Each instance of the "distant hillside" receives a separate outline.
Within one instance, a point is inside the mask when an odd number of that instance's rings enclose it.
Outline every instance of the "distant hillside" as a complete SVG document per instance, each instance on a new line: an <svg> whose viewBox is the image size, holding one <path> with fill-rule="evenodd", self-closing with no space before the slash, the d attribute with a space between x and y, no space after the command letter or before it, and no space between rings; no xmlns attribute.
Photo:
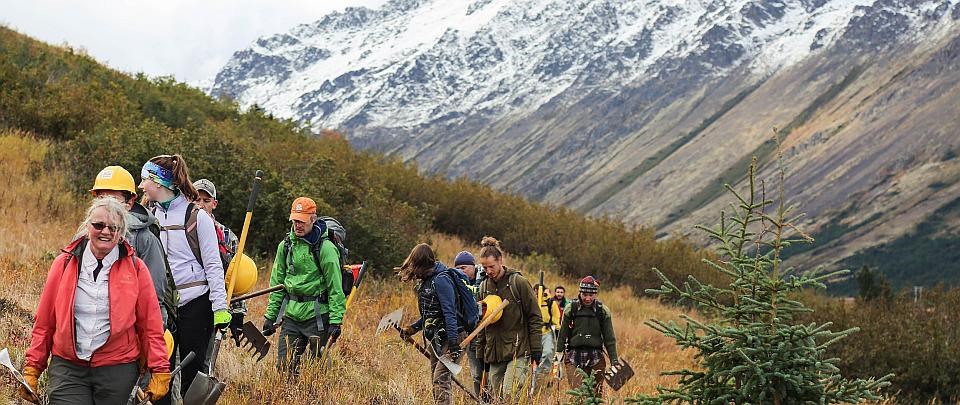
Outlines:
<svg viewBox="0 0 960 405"><path fill-rule="evenodd" d="M166 78L131 77L109 69L69 48L52 47L0 26L0 129L23 137L42 137L49 151L31 174L66 173L65 191L80 199L89 198L88 190L100 168L118 163L135 174L146 159L159 154L179 153L186 157L193 178L208 177L218 185L218 220L239 231L253 173L257 168L265 171L263 187L254 214L249 245L257 254L272 255L289 227L289 204L295 196L308 195L317 200L320 213L337 217L347 227L351 260L367 260L386 277L426 232L434 230L477 242L484 234L498 237L507 251L519 255L537 254L551 259L557 273L575 277L591 272L611 284L626 284L639 291L659 284L650 268L657 267L680 279L692 273L709 280L699 259L705 254L683 241L656 242L650 229L628 229L618 222L588 219L568 209L539 205L466 181L451 181L419 175L416 168L378 154L356 151L334 131L315 135L289 121L278 120L256 107L242 113L235 104L210 98L198 90ZM38 207L49 207L59 198L38 201Z"/></svg>
<svg viewBox="0 0 960 405"><path fill-rule="evenodd" d="M777 138L781 139L788 176L787 195L800 203L811 219L802 223L822 241L791 258L792 264L836 267L870 261L901 285L960 280L960 265L956 261L932 267L907 258L908 268L891 269L874 247L896 256L916 256L916 250L897 240L907 237L956 247L960 223L948 222L938 235L916 234L916 226L960 196L960 113L960 0L646 0L618 1L392 0L379 9L352 8L262 39L237 53L217 76L211 91L314 127L344 130L354 146L393 154L430 172L470 178L538 200L657 229L658 236L685 234L723 207L723 183L739 184L752 157L758 157L767 179L774 174Z"/></svg>

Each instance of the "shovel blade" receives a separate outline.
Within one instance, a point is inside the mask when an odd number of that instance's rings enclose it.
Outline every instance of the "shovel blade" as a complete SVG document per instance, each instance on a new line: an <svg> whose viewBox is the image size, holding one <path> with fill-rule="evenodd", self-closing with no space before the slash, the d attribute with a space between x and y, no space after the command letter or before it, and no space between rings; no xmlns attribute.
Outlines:
<svg viewBox="0 0 960 405"><path fill-rule="evenodd" d="M37 393L34 392L26 382L21 374L13 365L7 348L3 348L0 352L0 365L4 366L19 384L27 390L36 399L35 403L39 403L40 399Z"/></svg>
<svg viewBox="0 0 960 405"><path fill-rule="evenodd" d="M241 337L244 342L244 347L253 355L259 355L256 359L257 363L264 358L268 353L270 347L270 343L265 336L251 321L247 321L243 325L241 332Z"/></svg>
<svg viewBox="0 0 960 405"><path fill-rule="evenodd" d="M454 375L452 376L457 376L462 370L462 366L453 361L448 355L438 357L438 360Z"/></svg>
<svg viewBox="0 0 960 405"><path fill-rule="evenodd" d="M384 331L391 328L395 327L399 327L402 320L403 312L403 307L384 316L380 321L377 328L375 335L379 335Z"/></svg>
<svg viewBox="0 0 960 405"><path fill-rule="evenodd" d="M191 405L215 405L225 389L226 384L202 372L198 372L191 385L183 397L183 403Z"/></svg>
<svg viewBox="0 0 960 405"><path fill-rule="evenodd" d="M604 374L604 378L609 386L616 391L623 387L634 375L634 371L630 365L624 359L620 359L619 364L611 367L611 369Z"/></svg>

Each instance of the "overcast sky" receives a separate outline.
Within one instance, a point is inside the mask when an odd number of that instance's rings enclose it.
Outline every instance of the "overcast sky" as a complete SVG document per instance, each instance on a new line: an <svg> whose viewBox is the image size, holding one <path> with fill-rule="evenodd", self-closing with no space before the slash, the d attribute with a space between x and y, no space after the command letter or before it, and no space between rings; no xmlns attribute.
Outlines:
<svg viewBox="0 0 960 405"><path fill-rule="evenodd" d="M96 59L118 69L131 73L142 72L152 76L171 75L182 81L194 83L203 80L211 80L235 51L245 48L260 36L286 31L298 24L316 21L329 12L351 6L377 7L387 0L285 0L269 1L239 0L118 0L114 1L92 0L0 0L0 23L38 39L55 44L67 43L76 48L83 48Z"/></svg>

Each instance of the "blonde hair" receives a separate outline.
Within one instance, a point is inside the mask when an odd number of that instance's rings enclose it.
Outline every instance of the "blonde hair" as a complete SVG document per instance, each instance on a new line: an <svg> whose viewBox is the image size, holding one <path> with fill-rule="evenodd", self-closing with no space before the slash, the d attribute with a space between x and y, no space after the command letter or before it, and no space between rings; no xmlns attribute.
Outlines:
<svg viewBox="0 0 960 405"><path fill-rule="evenodd" d="M436 256L431 246L425 243L420 243L414 247L408 256L401 265L399 275L402 281L408 281L412 279L422 279L428 272L434 268L436 261Z"/></svg>
<svg viewBox="0 0 960 405"><path fill-rule="evenodd" d="M503 256L503 251L499 241L493 237L489 236L484 236L481 241L481 246L480 257L493 257L496 259L501 259Z"/></svg>
<svg viewBox="0 0 960 405"><path fill-rule="evenodd" d="M74 236L74 240L79 239L88 235L88 230L91 223L94 212L99 209L104 209L113 223L117 228L118 240L124 240L128 231L127 214L127 209L125 205L114 198L110 197L102 197L100 198L95 198L86 212L85 218L78 228Z"/></svg>

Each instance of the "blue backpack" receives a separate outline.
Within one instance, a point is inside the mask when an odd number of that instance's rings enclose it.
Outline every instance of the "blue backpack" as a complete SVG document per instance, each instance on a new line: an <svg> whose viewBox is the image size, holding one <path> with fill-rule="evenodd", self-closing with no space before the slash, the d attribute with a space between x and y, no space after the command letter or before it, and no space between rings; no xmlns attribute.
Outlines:
<svg viewBox="0 0 960 405"><path fill-rule="evenodd" d="M479 306L473 293L468 285L469 281L466 276L453 268L447 268L445 272L452 279L457 295L456 301L458 316L458 321L462 322L464 330L468 333L472 332L476 327L479 321Z"/></svg>

